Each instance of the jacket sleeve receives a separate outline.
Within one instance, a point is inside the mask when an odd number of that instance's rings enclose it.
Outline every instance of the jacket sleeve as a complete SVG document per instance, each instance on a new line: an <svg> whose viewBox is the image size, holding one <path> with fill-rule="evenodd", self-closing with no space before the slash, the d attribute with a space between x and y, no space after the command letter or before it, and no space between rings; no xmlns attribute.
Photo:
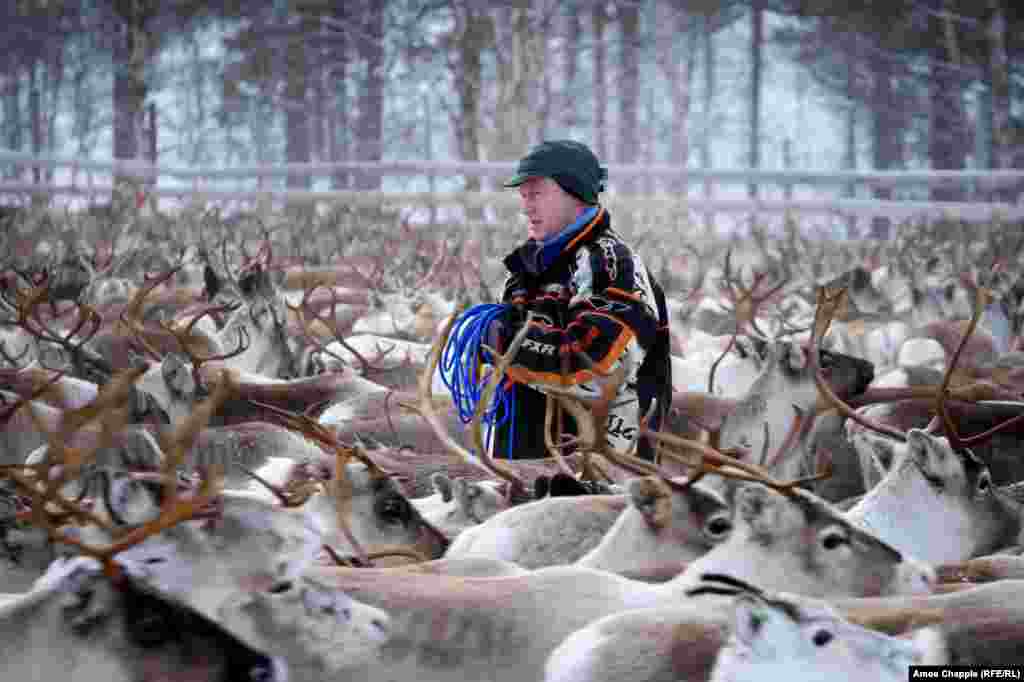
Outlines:
<svg viewBox="0 0 1024 682"><path fill-rule="evenodd" d="M622 355L631 340L636 339L641 347L648 349L653 345L658 329L658 319L650 283L644 268L628 247L617 239L603 238L578 250L575 271L570 284L571 297L565 328L540 321L533 322L508 374L516 382L572 385L588 381L593 377L585 362L578 356L578 351L586 354L599 372L607 372ZM500 348L507 349L519 330L530 307L515 291L521 284L513 277L506 282L505 301L517 305L501 331Z"/></svg>

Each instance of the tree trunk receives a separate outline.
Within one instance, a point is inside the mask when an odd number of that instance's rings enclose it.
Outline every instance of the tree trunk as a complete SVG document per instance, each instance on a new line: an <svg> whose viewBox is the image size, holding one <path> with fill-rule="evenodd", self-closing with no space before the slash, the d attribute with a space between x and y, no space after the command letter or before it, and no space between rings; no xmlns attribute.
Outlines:
<svg viewBox="0 0 1024 682"><path fill-rule="evenodd" d="M45 125L43 119L41 86L40 81L40 75L41 65L34 59L30 64L29 71L29 109L32 153L37 156L42 154L43 148L43 132ZM42 184L42 169L36 165L33 169L33 184Z"/></svg>
<svg viewBox="0 0 1024 682"><path fill-rule="evenodd" d="M618 133L618 162L626 164L635 164L637 160L639 119L638 112L640 95L639 52L639 4L625 3L618 10L621 33L621 55L619 81L620 85ZM622 179L620 187L622 192L634 194L637 190L637 184L633 178L627 177ZM601 96L601 92L594 95Z"/></svg>
<svg viewBox="0 0 1024 682"><path fill-rule="evenodd" d="M877 170L897 170L901 156L901 131L894 88L894 76L892 64L886 56L875 54L870 61L872 76L871 107L873 146L873 167ZM891 231L891 224L888 218L878 216L872 219L871 237L881 239L889 239ZM888 200L892 198L892 190L888 187L876 187L874 191L874 198L880 200Z"/></svg>
<svg viewBox="0 0 1024 682"><path fill-rule="evenodd" d="M670 159L672 165L686 166L690 155L688 128L692 97L692 80L696 65L698 32L691 27L691 18L681 10L676 10L673 24L675 28L673 33L677 38L672 49L667 52L669 60L665 67L672 103L672 126Z"/></svg>
<svg viewBox="0 0 1024 682"><path fill-rule="evenodd" d="M702 35L703 45L703 68L704 80L702 113L704 121L701 127L700 154L701 167L706 170L710 170L712 166L711 144L712 140L712 129L714 117L714 94L716 86L715 55L710 14L706 14L704 18ZM712 233L715 229L714 212L708 210L704 215L705 230ZM710 200L713 195L713 182L709 179L704 182L704 198Z"/></svg>
<svg viewBox="0 0 1024 682"><path fill-rule="evenodd" d="M7 148L13 150L21 150L23 142L22 129L21 96L21 76L20 69L12 66L4 76L4 143Z"/></svg>
<svg viewBox="0 0 1024 682"><path fill-rule="evenodd" d="M53 155L57 150L57 117L60 110L60 102L65 73L64 52L62 48L55 50L47 66L48 76L47 80L46 127L46 139L45 146L48 153ZM46 177L48 184L53 182L55 169L51 167L46 170Z"/></svg>
<svg viewBox="0 0 1024 682"><path fill-rule="evenodd" d="M307 104L307 92L309 85L307 81L308 63L305 46L300 34L289 37L286 51L285 76L285 103L286 161L290 164L302 164L309 163L311 159L309 132L309 118ZM309 189L311 185L311 175L289 174L286 181L287 189Z"/></svg>
<svg viewBox="0 0 1024 682"><path fill-rule="evenodd" d="M763 0L753 0L751 11L751 37L750 50L751 72L750 78L749 111L748 164L752 170L758 170L761 164L760 153L760 143L761 86L762 80L763 50L763 29L764 17ZM748 196L752 198L756 197L758 193L758 188L756 183L751 182L748 186Z"/></svg>
<svg viewBox="0 0 1024 682"><path fill-rule="evenodd" d="M327 111L326 132L330 158L332 162L346 161L350 159L348 129L349 131L349 94L347 86L348 71L347 67L349 43L345 32L340 32L334 37L335 45L331 51L332 68L325 71L325 78L330 85L327 92L334 91ZM332 190L347 189L350 185L350 175L346 172L338 171L332 175ZM337 10L336 18L346 19L341 10Z"/></svg>
<svg viewBox="0 0 1024 682"><path fill-rule="evenodd" d="M531 28L527 2L520 0L511 5L498 8L495 23L496 31L497 83L497 97L494 115L494 129L488 147L488 160L512 160L522 157L530 143L530 132L535 133L539 121L536 108L531 106L529 87L531 82L543 69L538 67L540 47L531 40Z"/></svg>
<svg viewBox="0 0 1024 682"><path fill-rule="evenodd" d="M594 103L594 122L595 152L599 159L606 160L608 155L607 132L606 61L605 28L607 24L607 19L603 3L596 2L592 11L593 46L594 54L593 81L593 89L591 96Z"/></svg>
<svg viewBox="0 0 1024 682"><path fill-rule="evenodd" d="M548 138L548 132L552 122L552 111L554 106L553 79L554 64L550 37L553 32L551 19L547 19L535 27L529 35L525 36L527 49L526 61L534 74L538 72L542 74L540 86L534 88L537 101L535 107L537 114L537 138L534 142L540 141ZM530 20L529 24L537 24L537 22ZM527 30L531 31L528 23ZM527 20L531 15L527 14ZM531 78L527 77L528 83Z"/></svg>
<svg viewBox="0 0 1024 682"><path fill-rule="evenodd" d="M139 137L145 100L148 94L148 85L145 72L147 64L155 52L154 38L148 25L154 9L149 3L130 0L121 0L112 4L121 24L120 29L114 37L113 62L114 81L113 86L113 151L115 159L137 159L140 151ZM127 178L117 177L114 183L119 183Z"/></svg>
<svg viewBox="0 0 1024 682"><path fill-rule="evenodd" d="M487 13L467 1L458 11L455 42L457 59L453 69L458 106L452 113L458 151L461 161L480 161L480 139L479 141L483 53L490 40L490 35L493 28ZM465 189L474 192L479 191L481 186L479 177L466 176Z"/></svg>
<svg viewBox="0 0 1024 682"><path fill-rule="evenodd" d="M385 4L384 0L367 2L364 9L366 20L363 26L363 37L358 42L358 51L366 65L366 78L359 99L359 114L356 126L356 156L359 161L378 161L382 159L383 145L384 65L384 24ZM359 173L356 177L356 188L363 190L381 189L381 177L376 174L371 175Z"/></svg>
<svg viewBox="0 0 1024 682"><path fill-rule="evenodd" d="M958 50L953 42L956 37L949 37L944 28L949 27L949 21L936 18L931 21L934 36L947 35L947 39L937 41L932 51L931 76L929 83L930 112L929 117L929 158L932 169L941 170L959 170L965 167L968 146L964 138L967 126L963 100L964 79L959 70ZM955 185L931 186L930 197L932 201L957 201L963 199L963 188Z"/></svg>
<svg viewBox="0 0 1024 682"><path fill-rule="evenodd" d="M577 111L579 103L574 95L574 90L579 69L580 37L583 31L580 8L575 2L566 3L564 53L563 58L564 72L561 95L559 99L563 115L563 124L566 132L570 133L578 125L579 117Z"/></svg>
<svg viewBox="0 0 1024 682"><path fill-rule="evenodd" d="M1004 8L1001 0L989 0L988 4L990 15L986 35L988 46L991 79L990 84L992 112L992 120L991 124L993 141L991 157L993 169L1010 169L1013 165L1013 150L1010 120L1010 92L1009 69L1007 54L1007 27Z"/></svg>
<svg viewBox="0 0 1024 682"><path fill-rule="evenodd" d="M855 171L857 166L856 153L856 123L857 95L856 82L855 61L852 55L847 60L846 85L846 101L845 105L843 170L850 171ZM847 239L855 239L859 237L856 216L849 216L847 220ZM848 199L853 199L855 195L855 186L852 182L843 187L843 196Z"/></svg>

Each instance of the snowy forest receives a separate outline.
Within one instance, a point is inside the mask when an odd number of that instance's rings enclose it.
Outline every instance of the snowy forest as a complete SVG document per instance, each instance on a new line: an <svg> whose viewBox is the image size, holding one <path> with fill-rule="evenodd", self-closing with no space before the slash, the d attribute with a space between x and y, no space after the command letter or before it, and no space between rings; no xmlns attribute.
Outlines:
<svg viewBox="0 0 1024 682"><path fill-rule="evenodd" d="M615 163L684 165L695 168L934 169L993 169L1021 167L1024 9L1005 1L921 0L825 4L796 0L599 2L594 0L379 0L242 2L238 0L23 0L3 4L1 29L7 49L0 59L0 147L10 150L98 159L145 159L186 165L228 167L239 164L394 159L514 161L539 138L570 137L587 141L604 161ZM330 178L331 189L374 189L382 178L352 172ZM659 181L623 179L614 189L620 192L650 192ZM932 187L931 200L963 199L963 187ZM476 190L481 180L467 177L450 188ZM288 177L288 187L309 187L310 178ZM26 172L8 164L5 176Z"/></svg>

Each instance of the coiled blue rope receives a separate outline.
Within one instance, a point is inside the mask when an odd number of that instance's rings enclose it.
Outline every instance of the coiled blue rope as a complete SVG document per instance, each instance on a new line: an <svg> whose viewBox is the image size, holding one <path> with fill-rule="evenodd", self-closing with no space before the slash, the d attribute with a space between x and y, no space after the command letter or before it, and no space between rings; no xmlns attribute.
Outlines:
<svg viewBox="0 0 1024 682"><path fill-rule="evenodd" d="M501 304L480 304L468 309L456 319L440 360L440 370L442 381L451 394L460 419L464 425L470 422L482 396L483 389L493 369L480 375L480 356L490 323L505 313L509 307ZM493 429L510 421L506 456L511 460L515 429L515 399L514 386L505 387L504 383L497 387L490 406L484 411L481 422L487 426L484 446L489 448Z"/></svg>

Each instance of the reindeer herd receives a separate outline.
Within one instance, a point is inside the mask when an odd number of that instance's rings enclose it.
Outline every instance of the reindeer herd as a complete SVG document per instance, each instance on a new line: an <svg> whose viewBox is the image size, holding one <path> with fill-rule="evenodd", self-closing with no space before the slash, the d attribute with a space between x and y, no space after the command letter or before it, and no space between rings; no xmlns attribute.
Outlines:
<svg viewBox="0 0 1024 682"><path fill-rule="evenodd" d="M549 682L903 680L910 664L1010 664L1024 648L1024 470L1019 457L1024 418L1024 252L1019 231L916 230L888 243L834 244L760 234L745 249L719 244L649 254L671 299L674 395L667 426L646 434L658 443L655 462L616 453L605 441L606 414L622 374L608 377L604 394L589 402L559 395L548 412L567 411L579 427L570 440L546 425L549 459L491 458L482 435L482 409L514 359L521 337L495 363L475 419L464 428L440 380L438 361L458 311L487 295L495 258L400 226L406 244L381 242L377 255L309 259L270 232L236 243L124 240L109 243L41 240L22 250L29 230L14 223L0 277L0 649L5 677L30 680L308 680Z"/></svg>

